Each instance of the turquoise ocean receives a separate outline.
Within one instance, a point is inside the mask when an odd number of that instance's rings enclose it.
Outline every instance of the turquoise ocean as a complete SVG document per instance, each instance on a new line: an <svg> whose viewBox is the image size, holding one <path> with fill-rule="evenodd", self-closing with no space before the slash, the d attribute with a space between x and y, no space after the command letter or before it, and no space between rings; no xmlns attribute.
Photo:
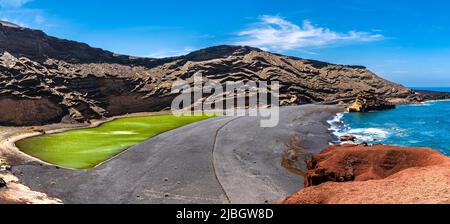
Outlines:
<svg viewBox="0 0 450 224"><path fill-rule="evenodd" d="M365 142L372 144L385 144L414 147L430 147L438 150L450 156L450 101L433 101L415 105L398 105L397 109L384 111L365 113L344 113L340 114L334 119L329 122L333 125L331 129L338 137L344 135L352 135L357 137L360 143ZM434 88L412 88L420 90L429 90L450 92L450 87Z"/></svg>

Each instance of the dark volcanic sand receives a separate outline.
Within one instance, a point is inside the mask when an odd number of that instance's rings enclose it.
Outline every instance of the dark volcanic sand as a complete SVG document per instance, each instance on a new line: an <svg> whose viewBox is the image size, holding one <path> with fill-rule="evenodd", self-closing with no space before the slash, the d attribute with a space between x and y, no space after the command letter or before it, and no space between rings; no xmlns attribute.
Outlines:
<svg viewBox="0 0 450 224"><path fill-rule="evenodd" d="M259 119L254 117L220 117L189 125L157 136L128 150L117 157L89 171L78 171L62 169L37 163L33 163L13 167L13 171L23 183L33 189L61 199L66 203L264 203L276 201L294 193L303 185L303 177L281 166L290 140L300 138L300 145L309 153L318 153L329 145L332 137L328 130L327 119L344 109L336 106L307 105L295 107L281 107L281 122L276 128L260 128ZM303 167L303 157L299 157L297 162L291 160L289 164L297 167Z"/></svg>

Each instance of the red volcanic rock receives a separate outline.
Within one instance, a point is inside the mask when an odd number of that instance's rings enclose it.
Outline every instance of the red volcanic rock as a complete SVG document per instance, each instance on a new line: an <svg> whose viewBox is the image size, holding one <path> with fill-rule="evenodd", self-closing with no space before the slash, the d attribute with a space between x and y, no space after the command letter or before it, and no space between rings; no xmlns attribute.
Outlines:
<svg viewBox="0 0 450 224"><path fill-rule="evenodd" d="M396 203L450 203L450 158L432 149L422 148L408 148L380 145L373 146L353 145L345 145L341 146L332 146L307 161L308 171L305 177L305 188L287 199L282 203L293 204L354 203L373 204Z"/></svg>
<svg viewBox="0 0 450 224"><path fill-rule="evenodd" d="M376 145L377 146L349 145L344 145L340 146L332 146L321 153L312 157L307 163L308 171L305 177L305 187L319 185L322 183L331 181L335 182L362 181L376 179L382 179L409 168L414 167L421 167L438 164L440 162L447 161L447 157L432 149L404 148L392 146Z"/></svg>

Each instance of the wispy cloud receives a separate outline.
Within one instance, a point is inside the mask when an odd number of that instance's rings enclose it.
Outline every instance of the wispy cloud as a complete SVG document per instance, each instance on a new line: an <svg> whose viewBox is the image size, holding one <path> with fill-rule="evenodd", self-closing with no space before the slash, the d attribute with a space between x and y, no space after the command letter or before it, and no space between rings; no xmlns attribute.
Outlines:
<svg viewBox="0 0 450 224"><path fill-rule="evenodd" d="M11 22L24 27L35 28L43 28L48 26L49 25L46 21L45 14L42 10L36 9L17 8L17 9L0 10L0 20Z"/></svg>
<svg viewBox="0 0 450 224"><path fill-rule="evenodd" d="M33 1L31 0L0 0L0 6L2 9L7 8L19 8L21 7L27 3Z"/></svg>
<svg viewBox="0 0 450 224"><path fill-rule="evenodd" d="M47 28L54 25L48 21L46 14L43 10L39 9L35 9L26 7L25 4L35 0L0 0L0 20L2 20L17 24L17 25L30 28L42 29Z"/></svg>
<svg viewBox="0 0 450 224"><path fill-rule="evenodd" d="M265 15L260 17L260 22L251 25L249 28L238 33L239 38L235 43L239 45L246 45L274 51L301 50L312 47L321 47L331 45L360 42L367 42L378 41L384 39L384 35L366 32L350 31L343 33L333 31L328 28L320 27L314 25L308 20L303 21L303 25L298 25L278 16L269 16Z"/></svg>
<svg viewBox="0 0 450 224"><path fill-rule="evenodd" d="M145 57L158 58L164 58L169 57L180 56L188 54L196 50L196 49L188 47L185 48L180 50L172 50L158 51L148 55Z"/></svg>

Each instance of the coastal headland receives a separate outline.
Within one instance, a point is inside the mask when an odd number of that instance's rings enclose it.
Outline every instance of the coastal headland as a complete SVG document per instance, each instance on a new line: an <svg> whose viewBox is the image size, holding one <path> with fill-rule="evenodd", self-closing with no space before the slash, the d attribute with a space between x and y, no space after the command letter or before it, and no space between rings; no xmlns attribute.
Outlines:
<svg viewBox="0 0 450 224"><path fill-rule="evenodd" d="M429 100L450 99L450 93L426 91L415 91L384 79L362 66L341 65L281 55L246 46L217 46L199 50L183 56L158 59L119 55L81 43L52 37L42 32L0 21L0 126L0 176L0 203L271 203L283 201L285 203L448 203L449 163L447 157L431 149L410 149L387 146L329 146L335 139L327 121L351 104L354 111L363 112L376 109L389 109L400 103L419 103ZM74 129L93 127L118 117L146 115L150 113L166 113L176 95L170 91L172 84L177 81L194 82L194 74L202 72L205 82L212 80L221 84L231 81L278 81L280 85L280 124L272 129L259 127L259 117L216 117L163 133L132 147L92 169L86 170L65 169L39 160L23 153L15 146L15 142L26 137ZM302 188L304 182L307 186L294 196L290 196ZM404 191L410 196L399 195Z"/></svg>
<svg viewBox="0 0 450 224"><path fill-rule="evenodd" d="M344 145L340 146L332 146L308 160L308 171L304 178L306 187L282 202L288 204L446 204L450 203L450 158L433 149L425 148L411 148L383 145L368 146L364 145Z"/></svg>
<svg viewBox="0 0 450 224"><path fill-rule="evenodd" d="M291 170L306 170L305 157L292 158L288 156L293 148L286 144L290 138L299 138L299 143L310 155L321 151L332 140L327 122L335 113L342 111L342 107L319 105L307 105L298 107L283 107L280 125L274 128L260 128L257 117L218 117L192 124L157 136L126 151L115 158L93 169L85 171L64 169L34 161L12 167L12 173L20 178L21 182L35 190L60 199L65 203L272 203L291 194L300 188L304 177L283 167L283 160L291 159Z"/></svg>

